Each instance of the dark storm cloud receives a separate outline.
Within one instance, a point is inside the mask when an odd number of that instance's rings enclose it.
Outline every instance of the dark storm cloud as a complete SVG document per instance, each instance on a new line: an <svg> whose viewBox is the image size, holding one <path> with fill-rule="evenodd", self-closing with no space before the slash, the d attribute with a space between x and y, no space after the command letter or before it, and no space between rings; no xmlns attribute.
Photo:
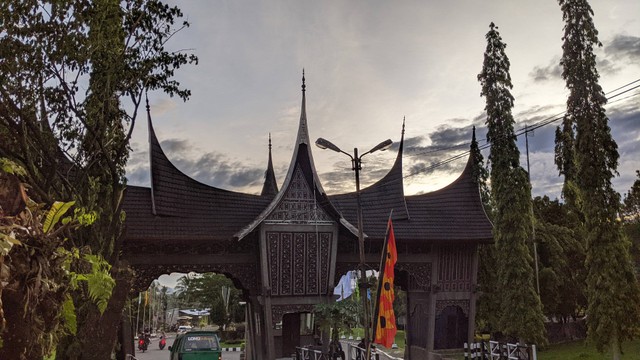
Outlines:
<svg viewBox="0 0 640 360"><path fill-rule="evenodd" d="M561 79L562 71L560 64L560 57L555 57L545 66L537 66L531 71L529 75L535 82L548 81L548 80Z"/></svg>
<svg viewBox="0 0 640 360"><path fill-rule="evenodd" d="M597 69L600 74L613 74L619 71L621 61L631 64L637 64L640 58L640 37L627 35L618 34L611 40L604 43L604 53L602 54L599 49L596 49L597 55ZM562 68L560 65L560 57L555 57L545 66L535 66L529 75L535 82L539 82L557 79L561 79L562 73Z"/></svg>
<svg viewBox="0 0 640 360"><path fill-rule="evenodd" d="M640 37L618 34L607 44L605 46L605 54L614 58L615 59L625 59L632 63L637 63L640 58Z"/></svg>
<svg viewBox="0 0 640 360"><path fill-rule="evenodd" d="M178 139L164 140L161 144L163 150L173 164L181 171L197 181L213 186L232 190L249 186L261 187L266 168L253 167L239 161L235 161L222 154L213 152L201 153L186 140ZM148 152L136 150L127 165L127 177L129 185L149 186L149 163ZM131 144L134 149L140 148L140 144Z"/></svg>

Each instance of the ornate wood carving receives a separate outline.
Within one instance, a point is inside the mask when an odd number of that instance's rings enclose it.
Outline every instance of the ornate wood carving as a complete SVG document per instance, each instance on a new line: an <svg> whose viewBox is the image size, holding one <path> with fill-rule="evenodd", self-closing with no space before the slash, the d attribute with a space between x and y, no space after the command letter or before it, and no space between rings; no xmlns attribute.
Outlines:
<svg viewBox="0 0 640 360"><path fill-rule="evenodd" d="M291 295L292 291L292 266L291 266L293 254L292 253L292 233L281 233L281 247L280 270L279 275L281 279L280 295Z"/></svg>
<svg viewBox="0 0 640 360"><path fill-rule="evenodd" d="M210 264L188 265L144 265L136 264L131 266L135 272L136 276L133 286L135 290L142 291L149 287L153 280L164 274L169 274L173 272L182 273L187 273L192 272L203 273L212 272L226 275L233 280L235 285L246 290L254 290L259 288L259 271L256 263L236 263L234 264Z"/></svg>
<svg viewBox="0 0 640 360"><path fill-rule="evenodd" d="M185 255L196 254L209 254L216 255L227 254L231 255L236 254L252 254L256 253L257 245L257 239L246 239L246 241L228 240L218 240L212 241L211 239L190 241L187 245L183 242L167 242L147 241L129 241L124 244L124 252L130 254L147 254L152 255L156 254L160 255L169 254Z"/></svg>
<svg viewBox="0 0 640 360"><path fill-rule="evenodd" d="M314 294L318 293L318 283L319 279L318 266L318 246L317 237L315 233L311 233L313 234L308 234L308 240L307 242L308 250L306 254L307 264L306 272L307 282L307 293Z"/></svg>
<svg viewBox="0 0 640 360"><path fill-rule="evenodd" d="M320 285L320 293L327 293L329 270L330 253L332 233L320 233L320 269L322 276L323 280Z"/></svg>
<svg viewBox="0 0 640 360"><path fill-rule="evenodd" d="M308 312L313 312L314 304L290 304L286 305L272 305L272 325L275 326L278 322L282 321L283 315L287 313Z"/></svg>
<svg viewBox="0 0 640 360"><path fill-rule="evenodd" d="M335 223L317 203L314 193L305 179L301 169L297 168L295 172L288 188L282 200L265 221L265 223Z"/></svg>
<svg viewBox="0 0 640 360"><path fill-rule="evenodd" d="M450 291L455 292L472 291L471 283L472 275L472 263L473 249L468 247L460 246L441 246L439 250L439 259L438 284L441 291Z"/></svg>
<svg viewBox="0 0 640 360"><path fill-rule="evenodd" d="M267 239L269 268L269 277L271 284L271 295L276 296L307 295L325 294L328 290L331 248L333 234L329 232L322 232L318 233L312 232L268 232L266 235Z"/></svg>
<svg viewBox="0 0 640 360"><path fill-rule="evenodd" d="M294 238L293 273L294 271L293 280L294 281L293 288L293 295L305 295L305 247L306 243L305 234L301 233L294 234ZM312 256L314 254L309 254Z"/></svg>
<svg viewBox="0 0 640 360"><path fill-rule="evenodd" d="M432 263L428 262L429 263L397 263L395 267L397 271L406 271L409 275L409 282L408 286L409 290L416 290L429 291L431 285L432 267Z"/></svg>
<svg viewBox="0 0 640 360"><path fill-rule="evenodd" d="M469 311L470 307L469 300L436 300L436 307L435 312L438 317L446 307L451 306L456 306L460 308L467 317L469 316Z"/></svg>

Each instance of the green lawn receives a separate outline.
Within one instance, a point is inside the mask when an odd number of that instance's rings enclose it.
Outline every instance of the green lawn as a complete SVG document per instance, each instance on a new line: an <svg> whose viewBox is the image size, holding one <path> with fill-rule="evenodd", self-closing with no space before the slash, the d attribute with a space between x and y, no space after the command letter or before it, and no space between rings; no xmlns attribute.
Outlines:
<svg viewBox="0 0 640 360"><path fill-rule="evenodd" d="M538 351L538 360L605 360L612 359L611 354L599 354L593 346L585 345L585 341L576 341L567 343L549 346L549 348L543 351ZM640 339L623 345L623 354L621 359L626 360L640 360Z"/></svg>

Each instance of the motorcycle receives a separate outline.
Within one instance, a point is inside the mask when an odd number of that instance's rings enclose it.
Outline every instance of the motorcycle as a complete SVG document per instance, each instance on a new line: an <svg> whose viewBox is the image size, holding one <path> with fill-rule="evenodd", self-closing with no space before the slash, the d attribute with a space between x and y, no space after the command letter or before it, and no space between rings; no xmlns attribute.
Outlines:
<svg viewBox="0 0 640 360"><path fill-rule="evenodd" d="M138 349L144 353L147 350L148 346L147 342L144 338L140 338L138 342Z"/></svg>
<svg viewBox="0 0 640 360"><path fill-rule="evenodd" d="M160 350L163 350L166 345L166 341L164 337L159 341L159 346Z"/></svg>

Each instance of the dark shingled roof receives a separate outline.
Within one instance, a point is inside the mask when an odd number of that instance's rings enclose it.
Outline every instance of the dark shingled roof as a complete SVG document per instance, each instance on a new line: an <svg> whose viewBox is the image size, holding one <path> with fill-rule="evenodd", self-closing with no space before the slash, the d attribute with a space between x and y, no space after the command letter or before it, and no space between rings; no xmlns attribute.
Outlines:
<svg viewBox="0 0 640 360"><path fill-rule="evenodd" d="M361 191L361 201L363 210L363 229L369 238L384 238L388 217L393 208L394 235L404 241L476 241L489 242L492 238L492 225L486 215L481 201L479 189L472 179L472 165L470 157L463 172L454 182L442 189L424 194L404 197L403 192L403 182L401 161L402 153L402 140L398 156L390 172L380 181ZM356 222L356 193L348 193L329 197L347 220Z"/></svg>
<svg viewBox="0 0 640 360"><path fill-rule="evenodd" d="M296 168L300 168L308 184L312 187L319 205L349 233L356 235L358 230L351 224L357 224L355 193L341 194L327 197L318 179L309 145L305 106L304 79L301 117L296 144L289 170L282 189L273 196L261 196L228 191L203 184L192 179L177 169L165 155L156 136L149 115L149 132L152 189L129 185L125 195L123 208L126 212L126 241L189 241L241 239L256 229L281 201ZM453 183L442 189L422 195L404 196L402 168L404 127L397 158L388 174L371 186L361 191L365 234L370 238L383 239L389 214L393 208L394 227L396 238L405 241L438 241L488 242L492 241L492 226L484 211L478 186L472 179L472 161L470 157L463 172ZM273 170L270 157L264 188L275 186L275 176L271 177Z"/></svg>
<svg viewBox="0 0 640 360"><path fill-rule="evenodd" d="M150 164L152 185L151 189L129 186L124 199L123 209L126 211L127 239L168 239L181 240L197 239L228 240L236 232L254 219L270 202L271 198L220 189L195 181L176 168L165 155L156 136L149 117Z"/></svg>

